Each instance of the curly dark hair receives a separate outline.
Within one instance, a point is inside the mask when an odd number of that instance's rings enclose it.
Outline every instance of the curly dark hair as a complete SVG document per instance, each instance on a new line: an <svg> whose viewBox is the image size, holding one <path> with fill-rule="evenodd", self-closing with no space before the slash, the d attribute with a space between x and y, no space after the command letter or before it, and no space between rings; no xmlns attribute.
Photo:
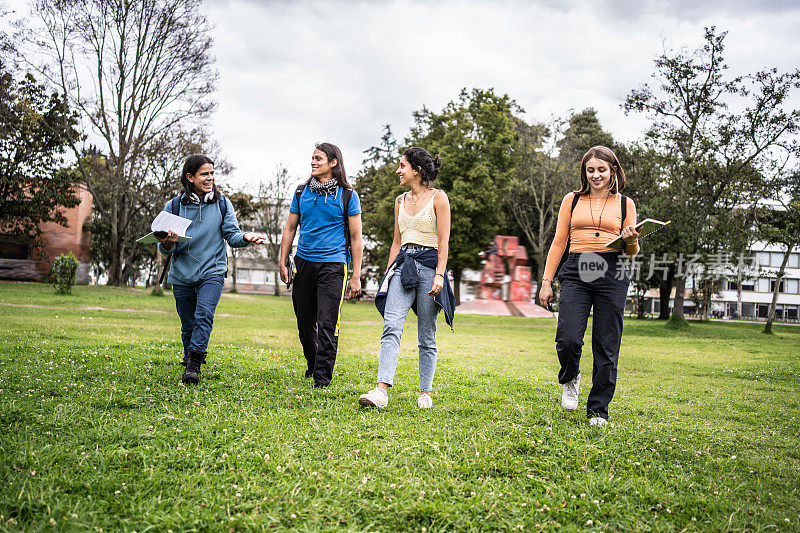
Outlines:
<svg viewBox="0 0 800 533"><path fill-rule="evenodd" d="M442 160L438 155L432 156L426 149L419 147L412 147L405 150L402 155L405 157L412 169L420 173L421 179L423 185L428 186L437 178L440 169L442 165Z"/></svg>

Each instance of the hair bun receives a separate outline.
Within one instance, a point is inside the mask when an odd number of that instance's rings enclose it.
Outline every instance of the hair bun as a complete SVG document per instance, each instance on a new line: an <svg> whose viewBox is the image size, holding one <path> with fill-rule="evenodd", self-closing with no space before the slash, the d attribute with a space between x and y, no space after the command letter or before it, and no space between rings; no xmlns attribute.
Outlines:
<svg viewBox="0 0 800 533"><path fill-rule="evenodd" d="M436 170L438 170L442 165L442 161L439 155L437 154L432 157L433 161L433 165Z"/></svg>

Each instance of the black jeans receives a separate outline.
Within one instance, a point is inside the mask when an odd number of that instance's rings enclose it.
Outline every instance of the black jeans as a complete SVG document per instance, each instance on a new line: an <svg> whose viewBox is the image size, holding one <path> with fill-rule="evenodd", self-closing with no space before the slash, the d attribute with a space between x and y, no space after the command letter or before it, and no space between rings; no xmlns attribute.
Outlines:
<svg viewBox="0 0 800 533"><path fill-rule="evenodd" d="M584 336L590 312L593 308L592 346L593 360L592 385L587 402L587 416L608 418L608 406L613 397L616 384L617 368L623 325L623 317L629 282L629 276L624 266L617 260L623 256L616 252L601 253L571 253L559 272L560 290L558 323L556 337L556 348L561 367L558 377L559 383L564 384L574 379L578 374Z"/></svg>
<svg viewBox="0 0 800 533"><path fill-rule="evenodd" d="M343 300L346 280L346 264L339 262L311 262L296 256L295 261L297 272L294 278L292 296L299 332L299 336L307 363L307 376L313 375L316 387L327 386L331 381L337 352L340 311Z"/></svg>

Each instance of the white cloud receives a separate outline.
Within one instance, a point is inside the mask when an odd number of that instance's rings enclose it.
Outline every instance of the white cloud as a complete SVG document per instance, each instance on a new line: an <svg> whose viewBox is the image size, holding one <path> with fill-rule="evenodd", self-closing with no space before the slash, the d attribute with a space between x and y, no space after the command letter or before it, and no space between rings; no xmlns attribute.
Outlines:
<svg viewBox="0 0 800 533"><path fill-rule="evenodd" d="M532 118L545 120L551 115L594 106L604 127L624 142L639 137L647 123L641 116L625 116L619 105L631 89L650 80L654 57L662 51L663 40L674 47L694 48L702 42L703 26L714 25L729 32L726 55L732 73L746 73L773 65L784 71L800 66L800 39L796 38L800 9L790 0L732 0L715 7L696 0L518 1L393 0L389 1L278 1L210 0L203 8L215 25L215 53L220 74L219 107L212 120L213 131L228 159L238 168L227 180L237 185L269 177L280 160L299 178L306 176L314 142L325 140L341 146L350 175L359 169L364 150L378 141L382 125L388 122L400 138L408 133L412 111L425 105L436 111L456 97L462 87L491 87L516 99Z"/></svg>

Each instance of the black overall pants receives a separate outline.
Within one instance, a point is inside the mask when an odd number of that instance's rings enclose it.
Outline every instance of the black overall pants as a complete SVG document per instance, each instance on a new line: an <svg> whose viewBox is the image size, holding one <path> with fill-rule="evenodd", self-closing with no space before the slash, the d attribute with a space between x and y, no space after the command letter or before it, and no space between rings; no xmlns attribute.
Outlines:
<svg viewBox="0 0 800 533"><path fill-rule="evenodd" d="M608 406L612 399L615 391L618 361L623 325L623 317L629 282L629 275L624 266L618 259L623 255L616 252L598 253L570 253L568 259L561 267L558 277L560 284L559 311L556 338L556 348L561 367L558 377L559 383L566 384L578 376L584 336L590 312L593 308L592 348L593 358L592 386L587 402L587 417L608 418Z"/></svg>
<svg viewBox="0 0 800 533"><path fill-rule="evenodd" d="M307 363L306 377L313 376L316 387L324 387L331 383L337 351L340 312L343 300L346 278L346 264L339 262L311 262L296 256L295 261L297 272L293 281L292 299L298 326L299 336Z"/></svg>

